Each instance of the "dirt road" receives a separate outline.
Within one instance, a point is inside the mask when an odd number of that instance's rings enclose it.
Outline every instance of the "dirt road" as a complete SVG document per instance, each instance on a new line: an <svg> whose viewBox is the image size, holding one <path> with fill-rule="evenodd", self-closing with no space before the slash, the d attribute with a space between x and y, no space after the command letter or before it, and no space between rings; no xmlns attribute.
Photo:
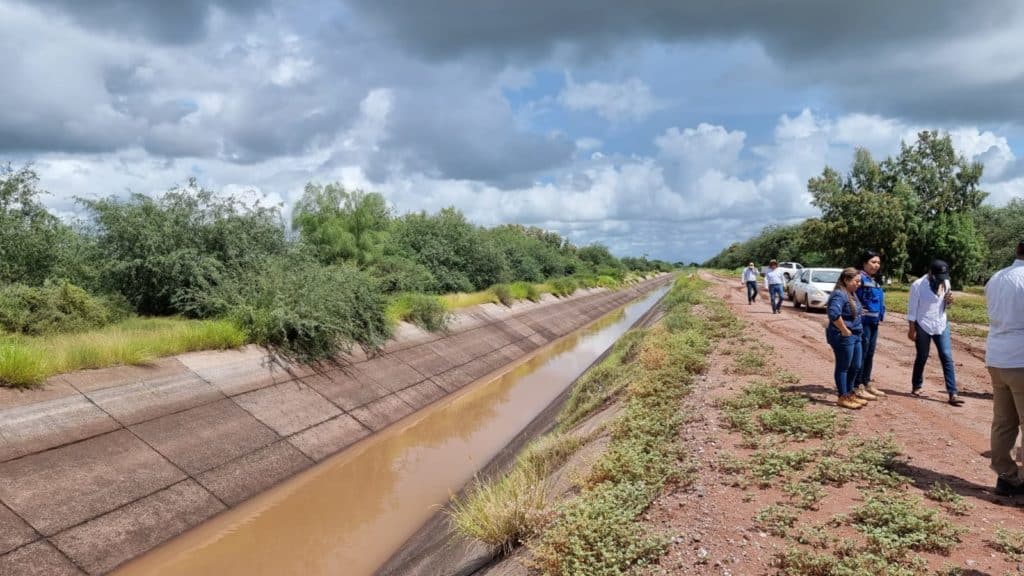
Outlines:
<svg viewBox="0 0 1024 576"><path fill-rule="evenodd" d="M991 389L983 361L984 341L954 336L954 357L963 406L948 405L937 355L933 351L925 373L926 399L909 395L914 346L906 337L906 320L901 314L888 314L881 328L875 357L874 382L889 396L858 411L841 410L852 418L849 436L883 436L890 433L903 450L900 472L913 480L908 490L919 495L938 481L948 485L974 507L965 515L951 519L970 530L949 555L922 553L932 570L960 566L962 574L1017 574L1023 567L992 547L996 527L1024 530L1024 498L1013 499L996 496L990 491L995 479L988 467L989 433L992 415ZM687 402L700 419L686 427L683 440L700 461L695 484L663 495L648 512L647 519L655 528L678 535L654 573L689 574L770 574L778 571L775 555L794 543L768 534L753 520L760 509L779 498L779 490L729 486L730 480L716 464L723 453L743 452L738 434L726 428L716 402L758 379L758 375L740 376L732 368L737 348L721 347L712 360L712 367ZM800 376L791 389L807 395L823 409L834 410L833 355L824 338L826 314L796 309L787 301L780 315L771 315L767 297L749 306L740 280L706 275L714 293L725 301L745 325L745 334L770 347L768 370L784 370ZM830 490L810 519L826 522L833 514L846 512L863 501L863 496L851 486Z"/></svg>

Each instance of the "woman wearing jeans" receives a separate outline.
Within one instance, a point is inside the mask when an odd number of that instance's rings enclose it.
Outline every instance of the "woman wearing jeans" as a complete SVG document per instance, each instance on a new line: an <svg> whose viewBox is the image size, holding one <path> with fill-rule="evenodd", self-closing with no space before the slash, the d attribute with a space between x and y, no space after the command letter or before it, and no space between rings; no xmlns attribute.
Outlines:
<svg viewBox="0 0 1024 576"><path fill-rule="evenodd" d="M860 258L857 266L860 270L861 285L857 290L857 295L864 308L862 324L862 367L853 393L861 399L872 400L885 396L885 393L877 389L871 382L872 368L878 333L880 323L884 320L885 310L884 292L876 277L880 269L880 257L878 253L867 249Z"/></svg>
<svg viewBox="0 0 1024 576"><path fill-rule="evenodd" d="M826 339L833 349L836 360L834 376L838 396L837 405L849 409L858 409L867 404L867 400L859 398L854 394L854 389L861 366L861 340L863 307L857 297L856 292L861 283L860 272L856 269L851 267L843 270L827 302L827 311L829 322L826 329Z"/></svg>

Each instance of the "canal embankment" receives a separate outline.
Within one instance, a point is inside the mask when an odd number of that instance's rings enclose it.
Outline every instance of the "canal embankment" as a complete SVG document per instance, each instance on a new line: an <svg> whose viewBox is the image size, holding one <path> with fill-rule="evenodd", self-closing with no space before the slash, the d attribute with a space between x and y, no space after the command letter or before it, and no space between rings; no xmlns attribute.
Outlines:
<svg viewBox="0 0 1024 576"><path fill-rule="evenodd" d="M358 353L314 366L281 365L270 361L266 351L253 346L238 351L192 353L162 360L148 367L123 367L74 373L52 378L41 391L0 391L0 570L5 574L103 574L125 561L307 469L476 380L496 374L620 306L669 282L666 275L617 291L587 290L570 297L504 306L484 305L459 314L446 334L427 333L406 325L372 358Z"/></svg>

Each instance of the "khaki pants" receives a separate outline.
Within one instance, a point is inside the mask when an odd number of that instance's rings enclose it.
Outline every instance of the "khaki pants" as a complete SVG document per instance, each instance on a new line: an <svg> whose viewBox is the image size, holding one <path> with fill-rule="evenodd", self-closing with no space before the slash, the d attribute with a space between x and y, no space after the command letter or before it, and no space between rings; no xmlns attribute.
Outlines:
<svg viewBox="0 0 1024 576"><path fill-rule="evenodd" d="M1000 477L1014 484L1018 484L1024 481L1024 475L1013 458L1012 452L1019 432L1024 428L1024 368L1000 368L988 367L992 382L993 392L993 419L991 431L991 467Z"/></svg>

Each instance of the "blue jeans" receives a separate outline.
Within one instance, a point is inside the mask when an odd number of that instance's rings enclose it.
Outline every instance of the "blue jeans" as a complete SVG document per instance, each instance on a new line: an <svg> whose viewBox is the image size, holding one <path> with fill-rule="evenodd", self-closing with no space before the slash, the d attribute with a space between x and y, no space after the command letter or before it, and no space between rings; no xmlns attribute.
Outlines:
<svg viewBox="0 0 1024 576"><path fill-rule="evenodd" d="M926 362L929 356L931 342L935 343L942 366L946 389L949 394L957 394L957 390L954 363L952 356L950 328L948 324L941 334L931 335L924 331L918 323L916 327L916 355L912 375L912 387L915 391L923 386L923 374Z"/></svg>
<svg viewBox="0 0 1024 576"><path fill-rule="evenodd" d="M751 303L755 301L758 295L758 290L757 281L746 281L748 303Z"/></svg>
<svg viewBox="0 0 1024 576"><path fill-rule="evenodd" d="M769 291L771 303L771 308L774 312L780 310L784 299L783 294L783 286L780 284L769 284Z"/></svg>
<svg viewBox="0 0 1024 576"><path fill-rule="evenodd" d="M862 367L857 382L858 385L867 385L871 380L871 375L873 364L873 358L876 347L878 331L879 325L863 321L862 324L861 344L862 348Z"/></svg>
<svg viewBox="0 0 1024 576"><path fill-rule="evenodd" d="M834 372L835 385L839 396L845 396L852 393L860 371L862 358L861 347L861 334L855 332L850 336L842 336L838 330L831 327L826 330L826 339L833 349L836 360Z"/></svg>

